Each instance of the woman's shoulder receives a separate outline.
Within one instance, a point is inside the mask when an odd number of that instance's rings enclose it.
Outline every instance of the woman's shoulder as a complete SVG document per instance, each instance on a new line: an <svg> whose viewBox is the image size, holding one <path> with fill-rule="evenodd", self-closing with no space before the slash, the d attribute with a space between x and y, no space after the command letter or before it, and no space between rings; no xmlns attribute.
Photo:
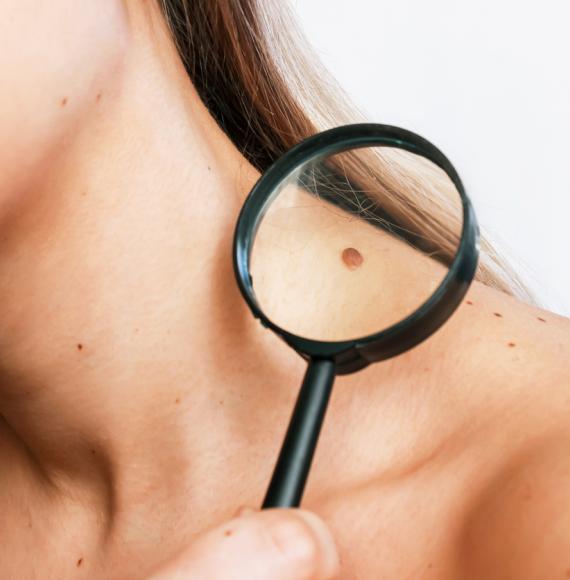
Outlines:
<svg viewBox="0 0 570 580"><path fill-rule="evenodd" d="M497 447L492 453L502 458L490 472L487 482L473 497L467 509L461 542L462 578L507 578L529 579L570 577L570 431L570 319L519 301L488 289L478 288L475 294L481 303L475 326L484 338L475 347L481 367L479 379L488 381L501 392L489 444ZM478 306L473 298L471 307Z"/></svg>
<svg viewBox="0 0 570 580"><path fill-rule="evenodd" d="M371 537L356 559L346 556L354 577L490 578L525 577L498 565L513 565L547 537L551 543L544 556L561 561L561 547L566 541L566 553L570 553L570 535L557 547L552 539L570 507L570 433L570 319L531 306L477 283L473 285L460 308L432 338L383 367L381 363L345 379L347 389L338 390L337 411L354 412L350 425L357 425L357 436L352 439L348 430L342 433L343 448L348 448L358 461L349 462L344 454L334 482L340 481L345 470L360 478L350 494L336 494L340 512L355 511L371 515L343 521L334 533L354 552L351 537ZM338 454L338 446L331 446L332 450L320 464L330 468ZM557 503L562 508L547 535L544 530ZM364 391L359 406L349 398L361 387ZM558 577L549 571L528 578ZM540 559L528 564L540 568Z"/></svg>

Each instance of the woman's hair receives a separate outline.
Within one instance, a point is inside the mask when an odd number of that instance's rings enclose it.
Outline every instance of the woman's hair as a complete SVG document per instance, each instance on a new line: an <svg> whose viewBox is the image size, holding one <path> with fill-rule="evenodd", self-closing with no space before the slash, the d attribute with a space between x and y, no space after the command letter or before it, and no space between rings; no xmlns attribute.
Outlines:
<svg viewBox="0 0 570 580"><path fill-rule="evenodd" d="M286 0L159 0L184 65L200 97L223 130L247 159L261 172L292 146L316 132L343 124L366 121L363 115L317 58L302 33ZM456 250L459 216L449 205L451 181L443 178L440 170L420 157L396 149L372 156L353 156L343 169L352 183L359 183L359 188L377 191L377 203L397 218L399 226L423 239L429 239L432 252L448 262ZM481 236L481 255L476 278L485 284L529 302L536 301L518 276L498 254L486 237Z"/></svg>

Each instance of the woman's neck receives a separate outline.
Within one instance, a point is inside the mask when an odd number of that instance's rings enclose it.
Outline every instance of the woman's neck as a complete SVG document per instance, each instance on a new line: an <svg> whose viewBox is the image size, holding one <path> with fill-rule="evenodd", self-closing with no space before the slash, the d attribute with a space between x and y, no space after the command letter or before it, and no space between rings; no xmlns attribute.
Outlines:
<svg viewBox="0 0 570 580"><path fill-rule="evenodd" d="M268 351L232 280L231 238L239 207L258 175L218 127L197 96L157 21L154 26L129 37L122 67L73 134L63 140L59 154L35 181L34 196L3 226L0 259L0 406L4 418L31 453L32 461L57 485L74 480L96 481L113 486L116 509L123 509L122 484L125 480L125 497L134 500L152 484L168 478L159 464L178 458L178 476L188 468L197 469L196 448L214 444L221 427L211 420L220 414L220 405L232 401L233 419L247 422L243 403L252 393L236 392L240 380L255 364L255 356Z"/></svg>

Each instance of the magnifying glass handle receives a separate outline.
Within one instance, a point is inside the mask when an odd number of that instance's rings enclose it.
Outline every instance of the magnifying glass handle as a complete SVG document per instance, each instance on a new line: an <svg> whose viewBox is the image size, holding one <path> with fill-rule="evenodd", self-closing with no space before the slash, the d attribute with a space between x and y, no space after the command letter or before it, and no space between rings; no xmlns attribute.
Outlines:
<svg viewBox="0 0 570 580"><path fill-rule="evenodd" d="M311 359L309 363L279 456L262 508L289 507L299 507L332 389L335 375L335 363L330 359Z"/></svg>

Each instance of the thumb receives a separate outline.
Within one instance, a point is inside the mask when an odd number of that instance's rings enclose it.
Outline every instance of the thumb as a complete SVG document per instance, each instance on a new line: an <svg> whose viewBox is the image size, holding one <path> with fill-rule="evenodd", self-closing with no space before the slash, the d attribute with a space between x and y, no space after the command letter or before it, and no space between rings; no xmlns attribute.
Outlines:
<svg viewBox="0 0 570 580"><path fill-rule="evenodd" d="M311 580L328 580L336 577L339 570L339 560L332 536L323 522L313 513L297 509L270 509L236 518L202 535L172 563L149 580Z"/></svg>

